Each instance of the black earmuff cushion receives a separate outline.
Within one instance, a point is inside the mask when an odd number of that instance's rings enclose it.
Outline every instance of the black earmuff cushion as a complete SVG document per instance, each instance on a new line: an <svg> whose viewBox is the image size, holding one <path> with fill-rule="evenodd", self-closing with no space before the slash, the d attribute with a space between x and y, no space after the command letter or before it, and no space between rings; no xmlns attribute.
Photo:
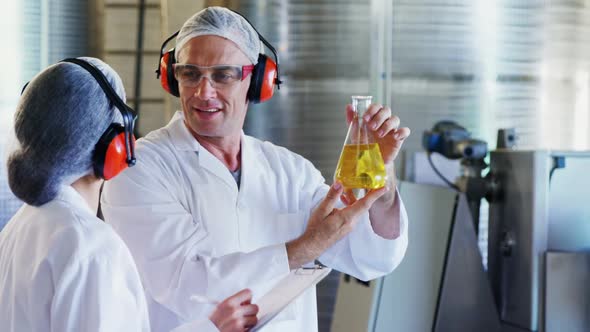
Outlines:
<svg viewBox="0 0 590 332"><path fill-rule="evenodd" d="M266 66L267 57L263 54L259 54L258 62L255 66L253 70L249 89L248 94L248 100L253 103L259 103L261 96L261 91L263 83Z"/></svg>
<svg viewBox="0 0 590 332"><path fill-rule="evenodd" d="M176 62L175 55L174 56L175 50L176 49L171 49L173 50L168 51L167 64L166 70L167 80L171 94L177 97L179 97L179 86L177 81L174 75L174 70L173 66Z"/></svg>
<svg viewBox="0 0 590 332"><path fill-rule="evenodd" d="M125 132L125 127L119 123L112 123L103 134L100 138L95 147L93 155L93 167L95 174L98 178L104 179L104 172L105 164L113 161L106 160L107 152L110 145L113 140L120 134Z"/></svg>

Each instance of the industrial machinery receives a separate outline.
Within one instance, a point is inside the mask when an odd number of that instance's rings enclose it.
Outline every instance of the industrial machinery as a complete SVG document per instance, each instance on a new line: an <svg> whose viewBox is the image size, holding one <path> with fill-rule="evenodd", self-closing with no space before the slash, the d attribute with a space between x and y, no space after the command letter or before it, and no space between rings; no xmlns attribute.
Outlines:
<svg viewBox="0 0 590 332"><path fill-rule="evenodd" d="M485 150L482 141L474 140L462 127L447 122L436 126L424 135L424 146L431 152L439 152L453 158L462 158L463 171L451 189L401 181L399 188L410 218L408 250L403 262L392 274L370 283L348 282L341 278L332 331L353 331L346 326L362 325L368 331L426 331L441 332L462 331L519 332L590 331L590 208L585 195L590 187L590 152L532 151L515 150L513 130L500 130L498 148L489 153L489 173L483 177ZM484 267L477 243L475 204L484 196L489 202L488 251L488 265ZM365 303L370 309L355 307L355 303ZM465 153L471 145L473 153Z"/></svg>
<svg viewBox="0 0 590 332"><path fill-rule="evenodd" d="M451 121L440 121L429 131L425 131L423 135L423 146L428 154L428 160L433 169L450 187L462 192L466 193L467 198L473 219L476 232L479 228L478 226L480 206L481 199L487 194L491 196L494 192L493 182L482 178L482 171L488 166L484 160L488 151L486 142L481 140L471 138L471 134L466 129ZM433 164L431 156L434 151L449 159L461 159L461 175L456 184L452 183L441 174Z"/></svg>

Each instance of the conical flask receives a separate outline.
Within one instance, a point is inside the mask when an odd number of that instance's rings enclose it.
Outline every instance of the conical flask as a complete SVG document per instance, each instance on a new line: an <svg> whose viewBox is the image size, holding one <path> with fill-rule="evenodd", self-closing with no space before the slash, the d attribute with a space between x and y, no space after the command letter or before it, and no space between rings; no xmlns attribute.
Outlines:
<svg viewBox="0 0 590 332"><path fill-rule="evenodd" d="M375 189L384 187L386 184L387 176L384 163L379 146L374 137L373 132L368 129L367 124L363 119L364 114L367 110L372 100L372 96L352 96L352 104L354 115L350 124L335 173L335 179L341 183L345 189Z"/></svg>

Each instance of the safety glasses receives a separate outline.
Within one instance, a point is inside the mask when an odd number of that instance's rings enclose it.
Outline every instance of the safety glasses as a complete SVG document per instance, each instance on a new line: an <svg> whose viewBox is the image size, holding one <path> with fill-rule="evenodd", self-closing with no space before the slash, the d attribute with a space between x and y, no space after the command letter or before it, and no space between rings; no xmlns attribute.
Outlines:
<svg viewBox="0 0 590 332"><path fill-rule="evenodd" d="M175 78L181 86L191 88L197 87L203 77L207 78L213 88L222 88L230 86L245 79L254 70L254 65L244 65L246 66L230 65L202 66L187 64L177 64L179 63L173 65Z"/></svg>

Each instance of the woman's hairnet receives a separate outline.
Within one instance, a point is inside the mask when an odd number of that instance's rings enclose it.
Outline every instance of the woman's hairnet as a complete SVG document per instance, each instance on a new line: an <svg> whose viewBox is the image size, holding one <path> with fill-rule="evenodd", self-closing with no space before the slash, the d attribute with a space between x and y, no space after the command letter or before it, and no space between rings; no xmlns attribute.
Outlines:
<svg viewBox="0 0 590 332"><path fill-rule="evenodd" d="M14 131L18 147L9 155L7 164L9 185L15 195L28 204L38 206L46 203L55 198L61 185L68 185L83 176L93 172L92 157L95 146L101 136L112 122L121 122L122 116L115 108L97 82L89 72L77 64L61 62L49 67L34 77L25 89L18 103L14 120ZM96 66L105 76L118 95L125 101L125 94L121 79L111 67L96 58L80 58Z"/></svg>
<svg viewBox="0 0 590 332"><path fill-rule="evenodd" d="M234 42L243 53L248 57L252 64L256 64L261 50L261 43L257 33L253 27L240 15L224 7L209 7L200 11L187 20L182 27L177 37L175 51L175 56L177 60L180 52L189 40L196 37L204 35L213 35L222 37Z"/></svg>

